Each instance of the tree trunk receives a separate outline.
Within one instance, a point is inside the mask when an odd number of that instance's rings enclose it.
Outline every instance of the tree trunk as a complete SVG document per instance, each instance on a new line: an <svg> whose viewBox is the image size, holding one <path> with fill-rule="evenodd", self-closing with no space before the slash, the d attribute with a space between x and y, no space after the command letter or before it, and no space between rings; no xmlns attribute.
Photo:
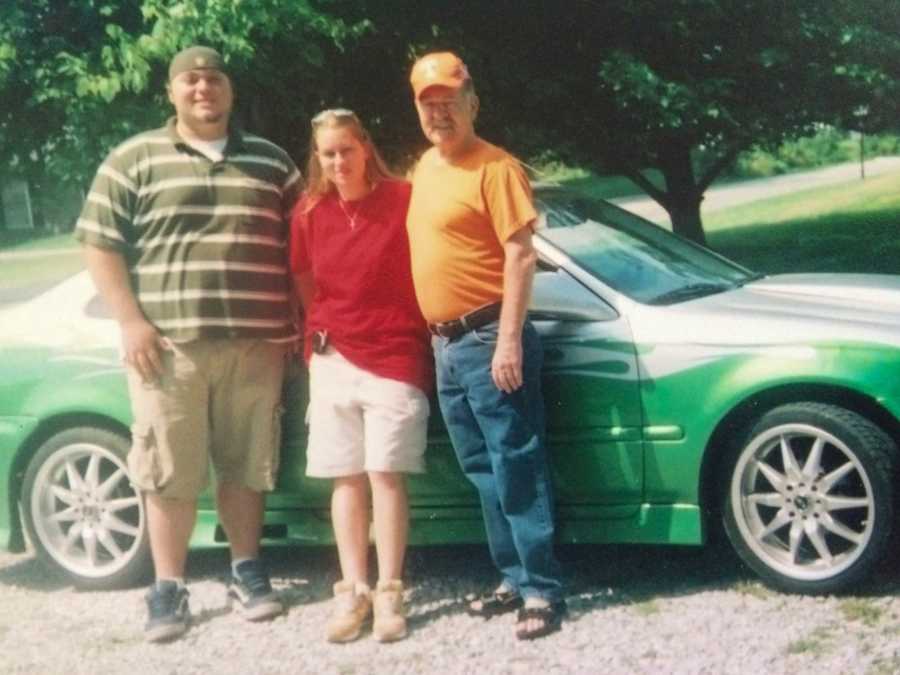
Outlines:
<svg viewBox="0 0 900 675"><path fill-rule="evenodd" d="M700 211L700 199L696 199L691 202L682 204L674 204L668 211L672 224L672 228L674 232L691 240L697 243L706 246L706 241Z"/></svg>
<svg viewBox="0 0 900 675"><path fill-rule="evenodd" d="M674 232L702 245L706 243L700 212L700 204L703 198L703 192L696 179L691 159L691 145L678 139L673 139L665 144L665 149L660 155L660 168L666 182L666 198L662 204L669 214Z"/></svg>

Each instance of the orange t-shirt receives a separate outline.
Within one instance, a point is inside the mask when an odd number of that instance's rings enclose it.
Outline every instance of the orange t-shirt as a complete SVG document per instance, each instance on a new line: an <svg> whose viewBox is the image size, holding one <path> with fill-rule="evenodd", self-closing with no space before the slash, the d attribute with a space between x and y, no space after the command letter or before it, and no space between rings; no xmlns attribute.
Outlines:
<svg viewBox="0 0 900 675"><path fill-rule="evenodd" d="M414 172L412 194L407 220L414 285L419 306L428 323L437 323L455 319L476 308L501 300L503 295L504 244L513 233L533 222L536 216L529 182L519 162L504 150L478 138L477 145L465 157L447 165L432 147L423 155Z"/></svg>

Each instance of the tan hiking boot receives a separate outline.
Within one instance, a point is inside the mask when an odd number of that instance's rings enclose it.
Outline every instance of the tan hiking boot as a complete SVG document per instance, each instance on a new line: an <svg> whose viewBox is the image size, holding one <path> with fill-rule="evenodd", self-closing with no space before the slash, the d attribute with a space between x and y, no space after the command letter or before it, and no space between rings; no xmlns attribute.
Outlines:
<svg viewBox="0 0 900 675"><path fill-rule="evenodd" d="M362 627L369 616L372 608L371 590L365 583L343 580L334 584L335 607L334 612L327 625L326 636L329 642L342 643L352 641L358 638Z"/></svg>
<svg viewBox="0 0 900 675"><path fill-rule="evenodd" d="M378 581L374 595L373 606L374 614L373 635L378 641L387 642L403 639L407 634L406 622L403 598L403 583L399 580L391 580L387 581Z"/></svg>

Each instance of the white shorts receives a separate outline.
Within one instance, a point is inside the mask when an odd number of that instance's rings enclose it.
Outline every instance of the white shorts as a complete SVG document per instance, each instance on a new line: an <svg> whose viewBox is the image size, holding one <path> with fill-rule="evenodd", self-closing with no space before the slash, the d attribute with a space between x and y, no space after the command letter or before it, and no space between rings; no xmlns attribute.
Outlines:
<svg viewBox="0 0 900 675"><path fill-rule="evenodd" d="M428 399L419 388L407 383L377 376L352 364L333 348L324 354L313 354L309 366L310 380L309 434L306 475L313 477L328 478L348 476L366 472L392 472L421 473L425 471L424 456L429 408Z"/></svg>

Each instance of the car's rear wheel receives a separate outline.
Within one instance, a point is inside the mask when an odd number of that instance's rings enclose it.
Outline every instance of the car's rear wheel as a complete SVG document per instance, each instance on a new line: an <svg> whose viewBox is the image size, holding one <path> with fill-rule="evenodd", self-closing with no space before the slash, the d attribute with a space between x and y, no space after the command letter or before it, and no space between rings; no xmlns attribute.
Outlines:
<svg viewBox="0 0 900 675"><path fill-rule="evenodd" d="M851 411L832 405L813 403L795 403L777 407L760 418L733 451L723 509L724 523L728 535L739 556L770 585L790 592L831 593L851 586L866 576L884 552L892 531L893 509L893 466L897 449L891 438L867 419Z"/></svg>
<svg viewBox="0 0 900 675"><path fill-rule="evenodd" d="M124 458L128 450L128 439L105 429L81 426L58 433L42 444L28 464L23 484L22 503L26 528L38 555L46 562L59 569L81 588L108 589L132 585L146 578L150 564L149 544L143 501L131 484Z"/></svg>

